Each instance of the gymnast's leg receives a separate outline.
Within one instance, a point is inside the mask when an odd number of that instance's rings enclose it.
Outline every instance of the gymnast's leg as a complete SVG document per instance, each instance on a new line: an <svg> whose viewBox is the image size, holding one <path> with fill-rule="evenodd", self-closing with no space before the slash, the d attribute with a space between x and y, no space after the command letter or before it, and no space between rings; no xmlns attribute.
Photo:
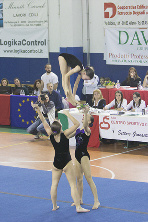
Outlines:
<svg viewBox="0 0 148 222"><path fill-rule="evenodd" d="M98 201L98 196L96 186L92 178L91 173L90 162L88 157L87 156L83 156L81 159L81 163L82 169L84 173L86 179L90 187L94 197L94 204L92 208L93 209L98 209L98 208L100 204L99 199Z"/></svg>
<svg viewBox="0 0 148 222"><path fill-rule="evenodd" d="M64 170L65 173L71 188L71 195L74 201L76 207L76 211L79 212L89 212L89 210L87 209L82 208L80 204L80 200L76 185L76 177L73 175L75 175L74 168L72 161L69 161L68 163L63 170Z"/></svg>
<svg viewBox="0 0 148 222"><path fill-rule="evenodd" d="M54 211L58 209L60 207L58 206L57 205L57 190L58 184L62 174L62 170L60 170L56 168L53 166L52 173L52 178L51 193L51 199L53 204L53 208L52 210Z"/></svg>

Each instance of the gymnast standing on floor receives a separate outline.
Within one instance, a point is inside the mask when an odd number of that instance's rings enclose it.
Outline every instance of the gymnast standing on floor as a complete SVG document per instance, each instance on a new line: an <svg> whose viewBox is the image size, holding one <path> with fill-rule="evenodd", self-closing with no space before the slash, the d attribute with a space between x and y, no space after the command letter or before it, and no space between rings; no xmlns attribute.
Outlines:
<svg viewBox="0 0 148 222"><path fill-rule="evenodd" d="M94 204L92 208L93 209L98 209L98 208L100 204L98 197L96 186L93 180L91 175L90 160L90 156L87 150L87 147L91 133L90 127L93 125L94 119L88 112L89 110L89 106L86 106L84 109L84 114L82 120L83 126L80 130L80 128L77 129L75 134L76 142L75 161L75 170L77 179L77 183L78 191L80 198L80 204L83 204L82 196L83 194L83 173L90 187L94 197Z"/></svg>
<svg viewBox="0 0 148 222"><path fill-rule="evenodd" d="M78 191L77 191L75 174L74 169L74 168L69 150L69 135L73 133L79 126L79 122L73 117L70 115L69 111L63 109L63 113L73 122L73 126L68 129L64 131L62 131L62 126L60 122L61 121L56 120L49 126L41 112L37 104L32 104L38 113L39 116L42 122L47 133L50 137L50 140L55 150L55 154L52 171L52 179L51 194L51 198L53 205L53 211L58 209L60 207L58 206L57 205L57 189L59 181L63 171L65 172L67 178L71 188L71 195L74 201L76 207L76 211L79 212L89 212L89 210L82 208L80 204Z"/></svg>
<svg viewBox="0 0 148 222"><path fill-rule="evenodd" d="M66 96L68 100L72 105L76 106L78 102L75 100L74 95L72 92L70 81L70 76L75 73L79 73L79 74L76 80L77 86L81 78L84 80L89 80L93 78L94 76L94 71L89 67L84 68L82 64L74 55L66 53L61 53L58 58L59 62L60 69L62 76L62 86L64 90Z"/></svg>

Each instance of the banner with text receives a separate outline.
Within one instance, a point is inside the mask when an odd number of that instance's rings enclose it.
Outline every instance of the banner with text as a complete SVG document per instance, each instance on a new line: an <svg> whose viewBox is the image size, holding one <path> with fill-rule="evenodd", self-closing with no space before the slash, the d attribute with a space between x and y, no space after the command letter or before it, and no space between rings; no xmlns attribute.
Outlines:
<svg viewBox="0 0 148 222"><path fill-rule="evenodd" d="M148 117L146 116L141 117L137 116L111 116L113 115L107 116L103 115L99 115L99 125L100 135L102 138L113 139L122 140L137 141L148 142L148 123L147 121Z"/></svg>
<svg viewBox="0 0 148 222"><path fill-rule="evenodd" d="M48 29L46 28L39 28L41 29L35 28L7 28L5 29L0 29L0 57L9 57L28 58L48 58Z"/></svg>
<svg viewBox="0 0 148 222"><path fill-rule="evenodd" d="M24 27L48 27L47 10L47 0L18 0L20 1L16 0L12 1L13 0L5 0L3 3L3 24L4 28L11 27L19 27L17 28Z"/></svg>
<svg viewBox="0 0 148 222"><path fill-rule="evenodd" d="M107 64L124 65L133 65L144 66L148 66L148 38L147 40L148 33L148 29L115 29L111 28L113 29L105 29L105 55L104 59L105 59Z"/></svg>
<svg viewBox="0 0 148 222"><path fill-rule="evenodd" d="M131 27L136 28L147 28L148 24L148 1L142 0L118 0L112 0L108 2L109 1L105 0L104 3L104 27L108 28L115 27L122 27L127 28Z"/></svg>

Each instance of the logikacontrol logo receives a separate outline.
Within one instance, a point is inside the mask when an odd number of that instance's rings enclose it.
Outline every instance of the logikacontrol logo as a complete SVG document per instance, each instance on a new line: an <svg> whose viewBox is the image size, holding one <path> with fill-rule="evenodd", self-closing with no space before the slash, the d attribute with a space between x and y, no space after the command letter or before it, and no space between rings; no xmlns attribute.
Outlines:
<svg viewBox="0 0 148 222"><path fill-rule="evenodd" d="M46 39L42 40L43 41L39 40L32 40L30 41L25 39L19 40L14 39L8 40L6 40L0 39L0 46L4 46L2 45L10 47L13 46L46 46L47 42L46 44Z"/></svg>

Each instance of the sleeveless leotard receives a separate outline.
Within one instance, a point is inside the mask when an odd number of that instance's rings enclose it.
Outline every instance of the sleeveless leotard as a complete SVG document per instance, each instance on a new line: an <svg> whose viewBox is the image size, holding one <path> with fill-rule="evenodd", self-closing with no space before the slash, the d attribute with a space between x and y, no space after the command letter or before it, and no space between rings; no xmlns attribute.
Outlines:
<svg viewBox="0 0 148 222"><path fill-rule="evenodd" d="M79 127L76 131L76 135L75 136L76 140L76 144L75 157L80 164L81 162L81 158L84 156L88 156L89 160L90 158L90 156L87 150L87 146L89 141L90 136L87 136L85 133L84 129L80 130L80 129Z"/></svg>
<svg viewBox="0 0 148 222"><path fill-rule="evenodd" d="M55 151L55 155L53 165L58 169L62 169L66 166L69 161L71 161L71 156L69 150L69 139L67 139L65 135L63 134L65 133L61 133L61 136L60 141L58 144L55 140L53 135L51 133L50 138L50 139Z"/></svg>
<svg viewBox="0 0 148 222"><path fill-rule="evenodd" d="M75 57L74 55L66 53L62 53L58 56L62 56L66 61L68 66L72 68L75 68L77 65L80 66L81 69L80 72L83 68L83 66L80 60Z"/></svg>

